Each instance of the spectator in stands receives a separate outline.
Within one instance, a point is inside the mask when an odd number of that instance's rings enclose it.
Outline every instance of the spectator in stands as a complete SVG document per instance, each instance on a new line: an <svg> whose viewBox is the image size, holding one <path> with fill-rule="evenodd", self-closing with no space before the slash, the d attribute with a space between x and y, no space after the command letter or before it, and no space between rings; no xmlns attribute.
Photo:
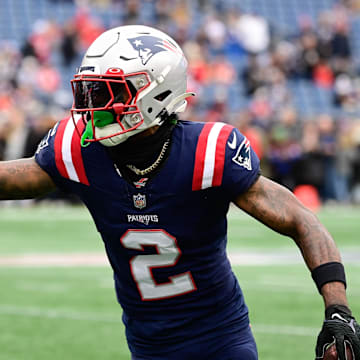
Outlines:
<svg viewBox="0 0 360 360"><path fill-rule="evenodd" d="M246 95L250 96L254 94L257 89L264 84L262 77L261 70L260 65L259 67L258 59L256 55L251 54L248 58L248 65L247 65L242 73L242 80L244 84L245 90Z"/></svg>
<svg viewBox="0 0 360 360"><path fill-rule="evenodd" d="M326 88L332 88L334 81L334 76L333 71L327 60L323 59L320 58L319 61L313 70L313 77L314 83L318 86Z"/></svg>
<svg viewBox="0 0 360 360"><path fill-rule="evenodd" d="M310 185L315 187L318 193L322 192L325 177L324 166L322 159L322 155L320 154L318 146L319 140L319 133L316 121L312 120L308 120L303 125L300 142L301 148L301 156L295 164L294 163L293 172L294 180L296 185Z"/></svg>
<svg viewBox="0 0 360 360"><path fill-rule="evenodd" d="M294 167L302 154L301 147L299 143L300 130L296 112L291 107L281 109L275 116L278 121L272 123L270 130L269 146L267 153L267 158L269 162L271 174L271 177L288 188L293 190L296 184L294 176Z"/></svg>
<svg viewBox="0 0 360 360"><path fill-rule="evenodd" d="M267 21L262 17L258 16L254 14L241 14L238 19L236 25L236 32L239 42L243 47L247 51L251 54L257 54L265 52L269 48L270 42L270 30Z"/></svg>
<svg viewBox="0 0 360 360"><path fill-rule="evenodd" d="M80 8L75 15L73 19L76 31L79 37L79 44L81 47L81 49L85 49L104 31L104 27L100 20L92 16L88 8Z"/></svg>
<svg viewBox="0 0 360 360"><path fill-rule="evenodd" d="M313 74L315 67L319 64L320 56L318 46L318 40L317 36L312 27L307 26L302 29L299 40L299 59L298 70L300 75L307 79L312 80L313 78Z"/></svg>
<svg viewBox="0 0 360 360"><path fill-rule="evenodd" d="M62 57L63 65L67 67L71 66L79 54L77 46L78 40L77 32L73 22L69 21L64 25L63 32L63 36L60 43L60 48Z"/></svg>
<svg viewBox="0 0 360 360"><path fill-rule="evenodd" d="M335 80L334 87L334 103L343 109L347 111L351 112L355 110L359 107L358 102L358 98L356 90L356 85L350 75L344 73L338 75Z"/></svg>
<svg viewBox="0 0 360 360"><path fill-rule="evenodd" d="M347 23L347 19L343 17L339 16L336 20L334 26L334 32L333 37L331 42L332 48L332 54L335 58L350 59L351 55L351 50L349 38L349 27Z"/></svg>
<svg viewBox="0 0 360 360"><path fill-rule="evenodd" d="M319 151L322 156L322 160L324 168L324 185L322 191L322 198L325 200L336 200L336 192L335 187L337 175L337 170L335 165L337 148L336 127L335 121L329 114L323 114L317 118L317 122L319 134Z"/></svg>
<svg viewBox="0 0 360 360"><path fill-rule="evenodd" d="M351 186L352 192L351 196L352 200L355 204L360 204L360 123L359 121L353 124L351 128L351 140L353 152L352 163L352 167Z"/></svg>

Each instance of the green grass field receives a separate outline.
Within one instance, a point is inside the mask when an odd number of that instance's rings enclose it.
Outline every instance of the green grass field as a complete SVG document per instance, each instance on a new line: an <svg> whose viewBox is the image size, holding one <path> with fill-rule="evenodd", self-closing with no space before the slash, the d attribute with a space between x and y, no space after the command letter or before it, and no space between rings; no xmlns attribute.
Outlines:
<svg viewBox="0 0 360 360"><path fill-rule="evenodd" d="M3 207L0 210L0 360L44 360L52 359L121 360L130 358L121 321L121 310L115 299L110 267L100 264L65 265L55 258L54 263L42 263L41 259L51 258L53 254L77 257L83 254L96 256L103 253L102 243L86 210L81 207ZM246 300L249 306L252 325L258 345L260 359L270 360L301 359L313 359L316 336L321 326L323 315L322 299L318 294L307 270L300 260L298 250L291 240L276 234L237 210L232 210L229 215L229 255L240 254L249 254L245 263L234 261L234 270L244 291ZM347 271L349 300L354 313L360 320L360 279L358 275L360 262L357 257L360 253L360 209L335 207L322 210L318 215L336 239L339 247L343 253ZM26 261L31 257L31 264L25 265L20 260ZM12 264L14 259L18 261L17 265Z"/></svg>

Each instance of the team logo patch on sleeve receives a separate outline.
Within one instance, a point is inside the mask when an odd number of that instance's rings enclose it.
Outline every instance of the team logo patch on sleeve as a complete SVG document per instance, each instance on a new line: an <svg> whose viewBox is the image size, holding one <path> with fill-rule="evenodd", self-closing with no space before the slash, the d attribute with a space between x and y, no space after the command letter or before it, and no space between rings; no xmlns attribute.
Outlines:
<svg viewBox="0 0 360 360"><path fill-rule="evenodd" d="M250 143L246 136L240 145L235 155L232 159L235 163L245 168L250 171L252 170L251 159Z"/></svg>
<svg viewBox="0 0 360 360"><path fill-rule="evenodd" d="M49 142L50 138L56 134L56 130L59 124L60 123L56 123L56 124L53 128L49 130L47 134L41 141L38 145L36 152L36 154L39 154L41 150L49 146Z"/></svg>

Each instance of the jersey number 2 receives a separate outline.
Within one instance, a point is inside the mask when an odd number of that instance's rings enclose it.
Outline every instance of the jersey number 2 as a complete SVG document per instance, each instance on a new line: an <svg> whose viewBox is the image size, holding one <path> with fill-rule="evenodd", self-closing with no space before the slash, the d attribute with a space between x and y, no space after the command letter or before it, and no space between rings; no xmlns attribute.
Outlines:
<svg viewBox="0 0 360 360"><path fill-rule="evenodd" d="M152 300L158 300L168 298L185 294L196 290L196 286L191 275L190 271L169 277L169 281L166 283L157 284L154 279L152 273L152 268L168 267L176 265L181 255L181 252L176 243L176 239L163 230L128 230L121 239L121 242L125 248L144 251L144 246L155 246L158 254L145 255L145 254L134 256L130 261L131 272L143 301Z"/></svg>

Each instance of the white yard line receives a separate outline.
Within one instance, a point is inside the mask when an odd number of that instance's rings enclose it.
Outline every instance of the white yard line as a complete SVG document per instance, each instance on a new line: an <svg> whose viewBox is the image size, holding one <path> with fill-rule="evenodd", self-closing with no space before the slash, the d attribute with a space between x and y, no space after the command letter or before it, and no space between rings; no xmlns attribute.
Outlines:
<svg viewBox="0 0 360 360"><path fill-rule="evenodd" d="M0 316L7 316L34 317L52 319L58 319L74 321L82 321L102 323L110 323L121 324L121 311L119 307L119 313L114 314L104 313L88 313L71 309L47 309L31 306L22 307L24 306L0 304ZM256 324L251 327L254 332L255 333L300 336L307 336L314 337L320 329L316 328L301 326L283 325Z"/></svg>
<svg viewBox="0 0 360 360"><path fill-rule="evenodd" d="M305 336L314 338L318 334L320 330L319 328L311 327L300 326L286 325L278 325L258 324L252 325L252 329L256 335L256 333L271 334L285 335L298 336Z"/></svg>
<svg viewBox="0 0 360 360"><path fill-rule="evenodd" d="M0 267L88 267L99 267L110 266L105 253L75 253L71 254L67 253L46 253L42 254L30 254L16 255L0 256ZM303 264L304 262L299 252L295 251L285 251L269 252L255 251L233 251L228 255L232 265L245 265L249 266L270 265L282 265L286 266L290 265ZM342 257L345 264L360 265L360 253L358 249L357 251L342 251Z"/></svg>
<svg viewBox="0 0 360 360"><path fill-rule="evenodd" d="M93 267L100 266L102 267L110 265L104 253L85 253L71 254L49 253L47 254L30 254L18 255L0 256L0 267L84 267L89 266Z"/></svg>
<svg viewBox="0 0 360 360"><path fill-rule="evenodd" d="M0 304L0 315L22 316L27 317L36 317L54 319L80 320L92 322L109 323L121 323L121 311L119 306L119 313L115 314L87 313L79 311L72 309L59 309L51 308L46 309L34 306L20 306L14 305Z"/></svg>

